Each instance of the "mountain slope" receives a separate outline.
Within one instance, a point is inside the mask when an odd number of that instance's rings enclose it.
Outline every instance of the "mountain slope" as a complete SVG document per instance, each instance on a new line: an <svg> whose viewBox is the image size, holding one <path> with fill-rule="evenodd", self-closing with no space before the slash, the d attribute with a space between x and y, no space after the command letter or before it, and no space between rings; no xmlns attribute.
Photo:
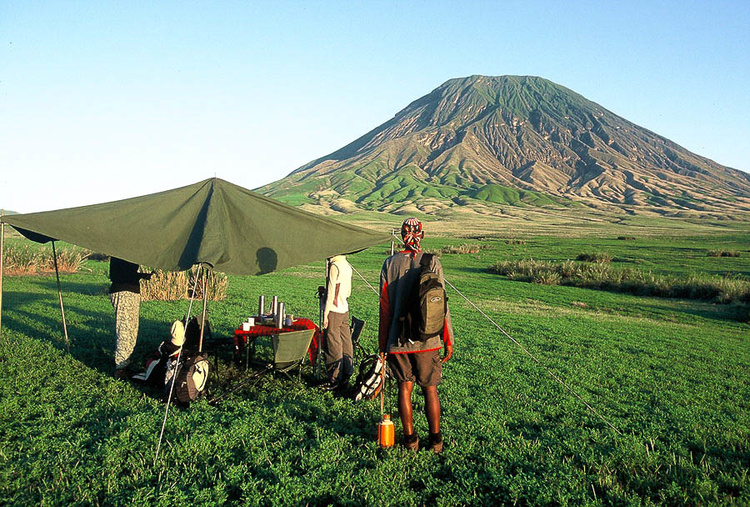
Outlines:
<svg viewBox="0 0 750 507"><path fill-rule="evenodd" d="M458 206L485 206L491 204L526 206L569 206L582 203L594 207L619 207L631 210L726 212L750 209L750 175L720 165L624 119L568 89L538 77L503 76L499 77L474 76L451 80L412 103L387 122L335 152L300 167L285 178L261 188L261 193L290 202L324 204L340 211L363 209L435 212Z"/></svg>

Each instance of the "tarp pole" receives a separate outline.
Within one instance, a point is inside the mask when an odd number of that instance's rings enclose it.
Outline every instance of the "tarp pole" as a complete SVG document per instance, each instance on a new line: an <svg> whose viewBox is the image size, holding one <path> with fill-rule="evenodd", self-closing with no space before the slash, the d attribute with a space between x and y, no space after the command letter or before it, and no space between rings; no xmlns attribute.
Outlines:
<svg viewBox="0 0 750 507"><path fill-rule="evenodd" d="M164 417L155 453L153 465L156 465L164 433L167 420L177 374L181 360L184 343L178 350L177 361L173 376L170 382L170 388L166 404ZM202 265L198 263L195 279L193 285L193 289L186 318L185 325L189 322L193 303L196 292L196 288L201 271Z"/></svg>
<svg viewBox="0 0 750 507"><path fill-rule="evenodd" d="M4 265L4 230L5 224L3 220L4 210L0 210L0 338L2 335L2 301L3 287Z"/></svg>
<svg viewBox="0 0 750 507"><path fill-rule="evenodd" d="M68 334L63 301L59 273L56 251L55 246L55 242L53 239L52 244L54 266L56 275L58 292L60 306L61 310L63 327L65 339L66 347L67 351L70 352Z"/></svg>
<svg viewBox="0 0 750 507"><path fill-rule="evenodd" d="M199 353L202 353L202 349L206 319L207 305L207 285L208 269L204 269L203 278L203 303L201 323L200 330Z"/></svg>

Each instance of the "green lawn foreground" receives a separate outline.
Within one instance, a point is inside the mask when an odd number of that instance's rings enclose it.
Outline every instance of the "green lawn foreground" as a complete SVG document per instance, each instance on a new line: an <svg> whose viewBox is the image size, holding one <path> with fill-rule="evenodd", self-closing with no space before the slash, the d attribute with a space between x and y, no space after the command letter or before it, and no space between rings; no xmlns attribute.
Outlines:
<svg viewBox="0 0 750 507"><path fill-rule="evenodd" d="M563 260L598 249L665 272L680 273L688 267L709 273L729 270L750 277L748 259L710 259L704 251L729 242L747 252L747 234L716 238L650 239L631 242L610 239L532 238L515 246L496 240L478 254L442 255L447 278L543 364L538 364L492 326L459 295L448 289L458 343L440 389L447 448L442 455L378 449L374 435L380 402L353 403L301 383L269 379L231 396L215 408L202 399L187 409L171 408L158 461L154 457L165 406L146 389L112 380L113 311L105 295L107 263L87 261L85 271L62 277L71 353L65 351L54 277L10 277L5 279L0 354L0 505L307 505L415 505L498 504L621 505L748 504L750 500L750 353L746 307L697 301L657 299L576 288L515 282L485 272L492 262L532 256ZM322 283L322 262L260 277L231 277L226 301L209 303L214 334L226 335L256 308L258 294L279 295L291 313L317 319L316 287ZM168 334L171 321L185 314L188 302L143 302L136 367ZM374 352L378 296L355 275L352 311L368 321L362 343ZM373 248L349 257L353 265L375 287L386 249ZM550 369L622 433L616 433L550 376ZM427 433L420 396L415 396L415 426L422 437ZM221 363L210 389L218 394L229 367ZM427 248L466 241L426 239ZM395 386L389 386L387 406L395 407Z"/></svg>

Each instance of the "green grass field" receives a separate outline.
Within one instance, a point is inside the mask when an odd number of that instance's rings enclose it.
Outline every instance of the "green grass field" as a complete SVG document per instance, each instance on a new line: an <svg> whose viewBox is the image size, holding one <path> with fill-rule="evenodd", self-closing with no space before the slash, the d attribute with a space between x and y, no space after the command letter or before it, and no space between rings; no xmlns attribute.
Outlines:
<svg viewBox="0 0 750 507"><path fill-rule="evenodd" d="M358 404L311 388L311 369L301 382L268 378L212 407L203 399L186 409L171 407L159 457L153 462L166 407L147 388L112 380L113 313L106 293L106 262L86 261L81 272L61 277L71 349L66 353L54 276L5 277L0 350L0 505L458 505L748 505L750 501L750 332L747 303L721 305L706 301L647 298L622 293L512 281L486 271L495 262L525 259L561 261L604 250L616 263L665 275L711 274L750 277L750 224L743 222L640 221L636 218L628 225L584 224L570 222L561 229L513 226L478 235L474 227L460 230L490 239L472 239L444 236L425 239L426 249L477 242L487 246L475 254L442 254L447 279L539 360L535 361L494 327L460 295L448 289L457 341L453 359L446 365L440 390L446 448L442 455L379 448L374 435L381 408L376 400ZM258 277L230 277L227 300L208 305L214 334L225 336L256 310L258 295L279 295L290 313L318 320L315 290L323 281L323 262ZM142 302L140 336L134 364L139 365L169 333L170 323L186 314L188 302ZM368 321L361 342L375 352L378 296L355 275L351 307L356 315ZM349 256L351 264L375 287L386 246ZM213 395L229 386L231 350L225 350L210 386ZM415 391L415 424L423 438L427 433L421 398ZM549 374L554 373L621 433L617 433ZM710 257L710 250L736 250L740 257ZM395 406L395 386L389 386L386 407Z"/></svg>

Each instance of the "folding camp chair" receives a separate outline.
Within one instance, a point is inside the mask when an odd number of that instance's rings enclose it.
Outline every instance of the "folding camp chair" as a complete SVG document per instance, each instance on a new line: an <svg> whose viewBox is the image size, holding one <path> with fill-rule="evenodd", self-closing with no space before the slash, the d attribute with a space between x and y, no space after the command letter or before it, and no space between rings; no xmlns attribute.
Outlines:
<svg viewBox="0 0 750 507"><path fill-rule="evenodd" d="M355 361L358 354L364 358L367 354L359 341L360 336L365 325L366 321L357 318L352 316L350 327L350 333L353 349L353 354L352 361ZM323 351L323 342L319 346L319 352L315 367L315 377L318 378L322 375L325 376L325 359ZM325 340L325 333L323 333L322 339ZM320 368L318 368L320 362L322 363Z"/></svg>
<svg viewBox="0 0 750 507"><path fill-rule="evenodd" d="M306 329L304 330L294 331L276 334L271 336L274 353L273 366L270 370L275 373L277 372L285 375L291 379L290 372L296 368L298 371L298 378L301 379L302 366L307 355L315 330L313 329Z"/></svg>
<svg viewBox="0 0 750 507"><path fill-rule="evenodd" d="M353 347L353 351L355 358L358 352L364 357L366 354L362 346L359 341L360 336L365 325L365 324L367 322L352 316L350 329L351 333L351 339Z"/></svg>
<svg viewBox="0 0 750 507"><path fill-rule="evenodd" d="M271 373L281 373L291 380L294 378L289 373L298 368L298 380L301 380L301 373L303 364L308 352L315 329L306 329L270 335L274 354L272 363L266 365L264 369L257 371L222 394L209 400L209 404L216 404L227 396L237 391L252 382L257 383L264 374Z"/></svg>

